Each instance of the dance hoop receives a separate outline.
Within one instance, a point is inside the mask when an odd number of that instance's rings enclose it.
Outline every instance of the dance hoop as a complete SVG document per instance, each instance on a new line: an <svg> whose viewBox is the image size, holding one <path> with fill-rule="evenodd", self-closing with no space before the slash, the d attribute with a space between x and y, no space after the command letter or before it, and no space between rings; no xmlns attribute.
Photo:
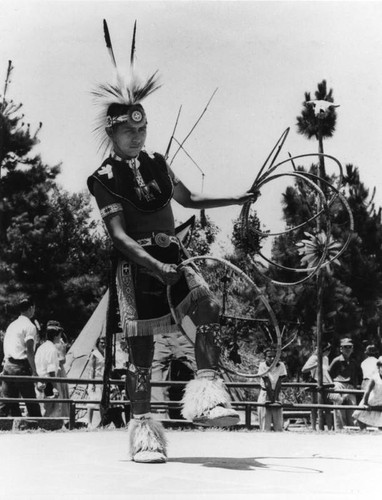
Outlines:
<svg viewBox="0 0 382 500"><path fill-rule="evenodd" d="M237 376L249 379L261 377L270 371L279 362L281 351L281 342L282 340L279 326L275 315L265 295L252 279L248 276L239 268L230 262L221 258L209 256L199 256L189 258L180 264L179 270L186 266L192 266L197 268L197 272L205 279L206 275L197 264L208 264L208 262L222 265L223 272L227 269L234 277L233 286L237 286L239 281L246 284L261 303L268 315L269 323L272 327L272 332L274 336L272 343L275 348L276 354L274 361L267 369L261 372L250 369L244 370L243 366L237 367L222 358L220 364L222 369ZM171 286L167 285L167 299L173 319L181 332L193 346L194 344L183 327L182 320L177 313L172 301L171 292ZM237 317L237 321L257 321L252 317ZM217 295L216 297L224 314L225 306L222 299ZM218 282L217 274L215 274L216 280L216 287ZM258 358L255 364L258 366ZM223 323L222 329L225 327ZM222 320L224 324L223 316Z"/></svg>

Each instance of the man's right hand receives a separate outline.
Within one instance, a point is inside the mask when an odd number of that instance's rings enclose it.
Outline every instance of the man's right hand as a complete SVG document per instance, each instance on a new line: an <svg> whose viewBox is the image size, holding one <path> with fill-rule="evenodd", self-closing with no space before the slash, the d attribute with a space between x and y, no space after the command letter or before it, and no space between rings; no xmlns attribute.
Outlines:
<svg viewBox="0 0 382 500"><path fill-rule="evenodd" d="M167 264L161 263L160 267L157 273L158 276L161 281L167 285L174 285L179 279L181 275L181 272L175 264Z"/></svg>

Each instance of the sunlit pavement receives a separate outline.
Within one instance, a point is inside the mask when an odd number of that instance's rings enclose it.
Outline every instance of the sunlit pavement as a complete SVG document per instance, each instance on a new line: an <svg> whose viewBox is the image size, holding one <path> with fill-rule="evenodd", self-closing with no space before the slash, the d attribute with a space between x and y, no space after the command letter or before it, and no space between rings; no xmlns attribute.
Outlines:
<svg viewBox="0 0 382 500"><path fill-rule="evenodd" d="M0 456L0 499L8 499L129 499L215 499L219 498L230 499L250 498L261 499L366 499L370 495L379 496L382 461L382 432L333 432L291 431L280 433L263 433L256 431L188 430L168 430L169 460L166 464L138 464L127 460L126 430L109 430L97 431L21 432L0 432L1 451Z"/></svg>

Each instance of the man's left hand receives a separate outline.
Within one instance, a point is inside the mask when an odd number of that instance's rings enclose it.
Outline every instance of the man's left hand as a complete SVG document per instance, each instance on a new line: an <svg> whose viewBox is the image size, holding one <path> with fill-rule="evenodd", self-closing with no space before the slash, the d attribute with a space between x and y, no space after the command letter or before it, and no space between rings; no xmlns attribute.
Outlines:
<svg viewBox="0 0 382 500"><path fill-rule="evenodd" d="M258 191L257 189L252 192L246 192L238 197L238 204L241 205L242 205L248 202L252 203L256 202L256 201L260 195L259 189Z"/></svg>

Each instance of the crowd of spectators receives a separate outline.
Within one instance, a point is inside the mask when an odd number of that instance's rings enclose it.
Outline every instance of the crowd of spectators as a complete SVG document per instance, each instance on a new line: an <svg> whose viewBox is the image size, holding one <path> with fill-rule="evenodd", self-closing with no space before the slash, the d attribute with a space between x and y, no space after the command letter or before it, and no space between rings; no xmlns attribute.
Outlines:
<svg viewBox="0 0 382 500"><path fill-rule="evenodd" d="M335 347L328 343L322 346L322 381L325 387L323 403L328 404L365 407L355 411L348 408L323 411L326 428L339 430L345 427L357 425L362 429L371 426L382 430L382 360L375 345L367 345L362 362L357 362L354 353L354 344L350 337L340 339L339 352L329 361ZM66 378L65 361L69 342L59 321L49 320L43 329L34 319L35 307L31 297L23 297L17 304L19 315L8 327L5 332L0 332L0 361L3 375L32 375L47 378ZM35 383L26 379L14 380L4 379L1 384L0 395L4 398L27 398L25 409L30 417L68 417L70 404L56 401L69 398L68 383L53 380ZM282 407L282 382L292 378L285 356L269 371L276 354L273 346L264 350L264 360L259 367L259 372L268 371L260 380L257 411L260 431L281 431L285 428ZM188 377L192 377L195 361L188 344L181 335L170 334L157 339L153 367L153 381L165 381L171 374L170 365L175 362L183 363L188 370ZM89 355L88 376L93 379L102 379L105 365L105 339L101 336ZM95 402L87 405L87 425L91 428L101 424L100 405L102 394L102 384L89 384L87 398ZM305 380L318 383L318 353L316 348L309 354L306 348L300 352L305 359L299 371ZM8 416L17 417L22 415L22 408L18 402L0 401L0 417ZM122 406L112 406L107 420L120 427L127 423L129 415L122 416L126 408ZM169 400L169 389L158 387L153 389L153 401ZM113 378L123 378L127 359L123 359L113 370ZM116 386L111 388L111 399L129 398L124 391ZM157 418L172 418L164 409L158 413ZM121 341L120 355L127 355ZM93 417L96 410L97 414L96 424ZM363 395L358 392L354 389L362 389Z"/></svg>

